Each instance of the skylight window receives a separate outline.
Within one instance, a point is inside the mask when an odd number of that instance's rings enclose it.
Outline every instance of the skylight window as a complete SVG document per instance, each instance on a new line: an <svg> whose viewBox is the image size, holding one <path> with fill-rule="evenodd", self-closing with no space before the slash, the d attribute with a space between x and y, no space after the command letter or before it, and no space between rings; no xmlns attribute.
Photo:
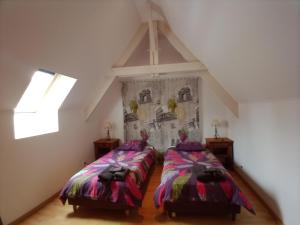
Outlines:
<svg viewBox="0 0 300 225"><path fill-rule="evenodd" d="M56 132L59 130L58 119L58 110L77 80L67 76L43 70L38 70L33 75L31 81L14 110L14 125L15 139L17 139L39 135L49 133Z"/></svg>

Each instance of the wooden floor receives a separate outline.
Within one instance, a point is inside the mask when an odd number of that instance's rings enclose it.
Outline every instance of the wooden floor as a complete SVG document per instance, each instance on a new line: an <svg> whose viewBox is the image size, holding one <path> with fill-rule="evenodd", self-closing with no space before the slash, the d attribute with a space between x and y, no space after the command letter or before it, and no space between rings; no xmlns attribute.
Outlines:
<svg viewBox="0 0 300 225"><path fill-rule="evenodd" d="M230 217L222 216L178 216L174 219L168 219L161 209L155 209L153 202L153 194L160 181L162 167L157 166L151 178L143 203L143 207L140 209L138 214L131 217L127 217L124 212L99 210L81 209L75 215L73 212L72 206L67 205L63 206L61 202L57 199L50 203L33 215L21 223L23 225L77 225L82 224L91 225L95 224L108 225L151 224L176 225L188 225L192 224L203 225L227 225L231 224L240 225L278 225L265 206L238 176L234 172L233 175L235 180L241 189L246 195L255 207L257 215L253 215L244 209L237 216L236 221L231 221Z"/></svg>

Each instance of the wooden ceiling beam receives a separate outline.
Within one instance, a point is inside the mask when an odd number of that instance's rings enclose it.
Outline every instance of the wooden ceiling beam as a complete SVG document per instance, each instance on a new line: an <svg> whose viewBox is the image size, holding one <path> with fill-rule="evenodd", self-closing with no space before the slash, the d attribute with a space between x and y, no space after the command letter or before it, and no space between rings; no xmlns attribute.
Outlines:
<svg viewBox="0 0 300 225"><path fill-rule="evenodd" d="M112 73L113 77L110 84L108 83L103 90L103 94L100 93L98 100L99 103L105 92L111 85L113 81L116 77L136 77L148 74L161 74L165 73L188 72L200 72L199 75L207 82L209 86L237 118L239 114L239 104L222 86L209 72L207 68L193 55L171 30L168 24L163 21L150 21L147 23L143 23L136 34L123 55L112 69ZM187 62L185 63L163 64L159 64L158 55L158 29L165 36L170 43L182 56ZM150 54L150 65L137 66L123 67L135 49L143 38L149 28ZM96 101L88 111L88 117L95 109L97 105Z"/></svg>
<svg viewBox="0 0 300 225"><path fill-rule="evenodd" d="M150 74L171 73L176 72L180 72L201 71L206 71L207 69L204 65L199 62L189 62L187 63L163 64L155 65L134 66L126 67L114 67L112 68L113 74L114 76L123 77L133 77L141 75Z"/></svg>
<svg viewBox="0 0 300 225"><path fill-rule="evenodd" d="M157 25L158 25L157 21L150 21L148 22L149 26L149 44L150 50L149 48L150 60L150 65L156 65L159 63L158 50L158 30Z"/></svg>

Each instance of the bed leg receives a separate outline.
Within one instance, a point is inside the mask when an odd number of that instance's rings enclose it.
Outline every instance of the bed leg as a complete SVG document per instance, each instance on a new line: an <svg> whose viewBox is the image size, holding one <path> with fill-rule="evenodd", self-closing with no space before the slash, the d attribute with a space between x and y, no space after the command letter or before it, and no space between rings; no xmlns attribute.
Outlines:
<svg viewBox="0 0 300 225"><path fill-rule="evenodd" d="M129 209L127 209L125 210L125 214L128 218L129 217L131 213Z"/></svg>
<svg viewBox="0 0 300 225"><path fill-rule="evenodd" d="M176 218L176 212L172 212L171 214L172 218Z"/></svg>
<svg viewBox="0 0 300 225"><path fill-rule="evenodd" d="M232 212L231 216L231 220L234 221L236 220L236 213L234 212Z"/></svg>
<svg viewBox="0 0 300 225"><path fill-rule="evenodd" d="M171 219L172 213L171 211L166 211L167 216L170 220Z"/></svg>
<svg viewBox="0 0 300 225"><path fill-rule="evenodd" d="M75 214L78 210L79 206L75 205L73 205L73 211Z"/></svg>
<svg viewBox="0 0 300 225"><path fill-rule="evenodd" d="M176 217L176 213L171 211L167 211L167 214L170 219L171 219Z"/></svg>

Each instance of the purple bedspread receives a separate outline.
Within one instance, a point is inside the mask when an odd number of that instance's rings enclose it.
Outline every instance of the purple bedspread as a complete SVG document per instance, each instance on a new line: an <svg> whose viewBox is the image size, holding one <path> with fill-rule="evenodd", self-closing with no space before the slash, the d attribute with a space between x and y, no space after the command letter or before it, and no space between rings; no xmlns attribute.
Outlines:
<svg viewBox="0 0 300 225"><path fill-rule="evenodd" d="M96 200L105 200L114 203L118 203L134 207L141 207L142 197L143 199L141 187L146 180L149 170L155 159L155 152L153 148L148 146L142 151L121 151L113 150L101 158L87 166L71 177L62 190L60 194L60 198L64 204L68 198L82 198ZM127 175L124 181L111 181L108 185L98 181L98 175L110 165L112 165L127 168L131 171Z"/></svg>
<svg viewBox="0 0 300 225"><path fill-rule="evenodd" d="M255 214L255 211L250 203L234 182L232 177L228 172L216 158L213 154L208 151L177 151L174 149L169 149L166 154L164 164L161 180L161 184L157 188L155 192L154 199L156 207L162 206L164 202L168 201L169 202L184 201L191 202L195 201L210 202L226 202L233 205L243 206L251 212ZM215 181L211 182L200 182L193 171L195 165L201 165L207 168L219 168L227 178L218 182Z"/></svg>

